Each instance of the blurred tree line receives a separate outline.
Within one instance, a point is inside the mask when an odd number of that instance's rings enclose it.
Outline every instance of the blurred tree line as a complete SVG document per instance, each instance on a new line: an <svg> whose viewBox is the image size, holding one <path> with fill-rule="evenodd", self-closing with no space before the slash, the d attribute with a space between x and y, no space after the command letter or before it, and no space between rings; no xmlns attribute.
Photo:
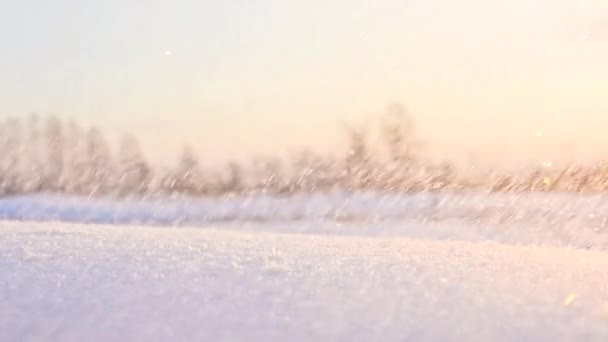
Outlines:
<svg viewBox="0 0 608 342"><path fill-rule="evenodd" d="M379 124L358 126L346 125L347 149L342 156L318 154L311 150L303 150L286 157L257 158L248 163L231 162L214 167L202 167L192 146L185 146L172 167L160 167L149 164L135 136L125 136L114 150L101 130L95 127L83 128L73 121L65 122L54 116L43 118L33 115L23 120L11 118L0 122L0 196L34 193L61 193L96 197L101 196L118 197L159 195L164 196L212 196L241 193L259 193L277 195L337 191L368 191L409 193L431 191L475 191L498 192L553 191L582 192L608 192L608 164L604 163L589 167L571 164L561 168L540 167L516 174L512 174L491 170L473 177L460 173L449 163L434 163L422 157L422 146L415 137L413 122L402 105L393 103L379 119ZM373 132L378 138L374 143L370 140Z"/></svg>

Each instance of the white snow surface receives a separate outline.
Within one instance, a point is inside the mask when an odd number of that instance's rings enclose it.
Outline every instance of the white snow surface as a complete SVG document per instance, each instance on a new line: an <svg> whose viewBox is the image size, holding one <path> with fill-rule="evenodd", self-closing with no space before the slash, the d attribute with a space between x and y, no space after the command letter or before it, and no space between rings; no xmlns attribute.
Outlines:
<svg viewBox="0 0 608 342"><path fill-rule="evenodd" d="M260 195L189 199L185 198L168 199L163 197L144 200L107 200L45 195L0 198L0 219L24 221L52 221L119 225L182 226L205 228L212 226L243 231L258 231L320 235L405 237L444 240L489 241L507 244L573 247L608 251L608 195L533 194L428 193L410 195L371 193L354 194L342 193L296 195L289 197L276 197Z"/></svg>
<svg viewBox="0 0 608 342"><path fill-rule="evenodd" d="M0 341L608 341L608 253L600 250L575 249L556 244L511 244L459 238L456 234L440 240L430 236L319 233L312 220L303 234L287 225L281 229L240 229L238 225L202 224L195 228L184 227L174 228L161 227L1 221L0 226ZM366 223L365 232L382 229L383 223ZM417 228L403 228L405 232L425 230Z"/></svg>

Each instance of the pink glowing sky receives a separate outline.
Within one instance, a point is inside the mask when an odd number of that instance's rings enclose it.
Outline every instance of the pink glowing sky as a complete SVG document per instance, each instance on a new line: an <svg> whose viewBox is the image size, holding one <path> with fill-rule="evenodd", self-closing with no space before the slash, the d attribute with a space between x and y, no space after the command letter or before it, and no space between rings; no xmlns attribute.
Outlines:
<svg viewBox="0 0 608 342"><path fill-rule="evenodd" d="M22 1L0 2L0 116L52 113L100 125L113 134L135 130L151 157L163 158L174 153L185 140L191 142L203 155L215 158L284 152L298 146L309 146L325 152L341 148L340 120L357 122L381 113L389 102L400 101L406 104L417 123L418 135L427 142L429 152L436 156L464 160L473 156L491 161L522 159L572 159L603 158L608 141L608 102L605 91L608 74L608 3L600 0L459 0L320 0L148 1L144 7L140 1Z"/></svg>

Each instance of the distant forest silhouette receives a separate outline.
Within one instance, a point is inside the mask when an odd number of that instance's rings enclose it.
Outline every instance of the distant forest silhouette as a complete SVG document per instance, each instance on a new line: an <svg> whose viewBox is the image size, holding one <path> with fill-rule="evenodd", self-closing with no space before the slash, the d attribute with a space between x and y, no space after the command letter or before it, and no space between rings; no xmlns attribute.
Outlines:
<svg viewBox="0 0 608 342"><path fill-rule="evenodd" d="M202 167L192 146L186 145L172 168L153 166L146 159L135 136L124 136L113 149L101 130L95 127L83 128L73 121L65 122L54 116L42 118L34 114L22 120L11 118L0 122L0 196L35 193L61 193L94 197L140 197L156 195L171 196L216 196L230 194L255 193L279 195L336 191L359 192L363 191L412 193L434 191L526 192L534 191L608 192L608 164L602 163L592 166L570 165L560 168L538 166L517 174L488 170L473 177L459 172L449 163L435 163L428 160L421 152L411 119L402 105L393 103L373 126L346 126L347 148L341 156L326 156L307 149L289 156L256 158L247 163L234 161L215 167ZM370 144L369 136L373 129L383 141L380 147Z"/></svg>

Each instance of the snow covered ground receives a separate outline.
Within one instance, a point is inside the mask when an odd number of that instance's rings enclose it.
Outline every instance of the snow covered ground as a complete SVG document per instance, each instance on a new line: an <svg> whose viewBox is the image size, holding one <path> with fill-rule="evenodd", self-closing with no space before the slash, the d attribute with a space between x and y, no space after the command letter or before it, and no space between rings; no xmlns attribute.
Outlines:
<svg viewBox="0 0 608 342"><path fill-rule="evenodd" d="M249 197L191 200L160 200L117 202L46 196L4 198L0 204L0 274L0 341L171 341L194 340L219 341L317 340L404 341L608 341L608 239L605 231L608 203L603 196L431 194L408 196L370 194L360 195L331 194L288 198Z"/></svg>
<svg viewBox="0 0 608 342"><path fill-rule="evenodd" d="M213 226L228 227L233 230L332 235L409 237L447 240L490 241L508 244L559 246L604 250L608 250L608 195L536 194L425 194L407 195L371 193L359 194L332 193L286 197L254 196L236 196L220 198L186 199L173 199L161 198L145 200L114 201L110 200L91 200L58 196L31 196L0 198L0 219L10 220L51 221L103 224L206 227Z"/></svg>
<svg viewBox="0 0 608 342"><path fill-rule="evenodd" d="M0 228L0 341L173 341L184 340L229 341L309 340L458 341L607 341L608 332L608 253L555 247L514 246L486 242L440 241L394 237L320 236L220 229L138 227L2 222Z"/></svg>

